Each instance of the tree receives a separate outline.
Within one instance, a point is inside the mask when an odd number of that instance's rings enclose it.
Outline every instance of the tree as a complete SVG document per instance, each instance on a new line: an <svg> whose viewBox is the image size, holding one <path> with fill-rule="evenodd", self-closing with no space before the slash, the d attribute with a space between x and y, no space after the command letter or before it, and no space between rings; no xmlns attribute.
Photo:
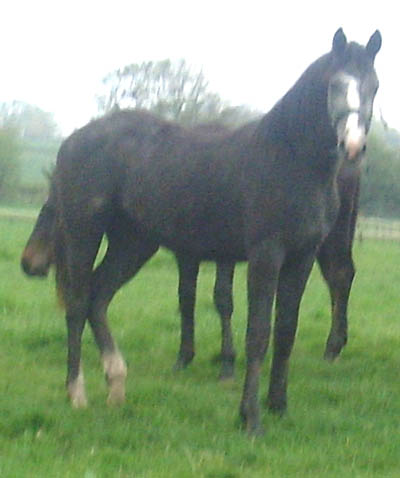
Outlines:
<svg viewBox="0 0 400 478"><path fill-rule="evenodd" d="M385 217L400 217L400 134L394 130L387 130L379 123L375 121L372 126L368 141L367 158L362 177L362 183L360 201L360 209L363 214Z"/></svg>
<svg viewBox="0 0 400 478"><path fill-rule="evenodd" d="M58 127L54 119L53 114L44 111L36 106L17 101L14 101L10 103L4 103L0 105L0 124L6 125L18 129L22 138L35 141L39 140L44 141L57 137L58 133Z"/></svg>
<svg viewBox="0 0 400 478"><path fill-rule="evenodd" d="M131 64L115 71L106 76L103 81L106 93L98 98L99 113L106 113L115 108L131 107L148 109L166 119L177 121L186 125L192 125L202 122L222 119L228 126L235 126L244 119L254 118L255 113L244 107L232 108L222 101L219 95L208 91L208 84L202 72L192 73L184 59L175 64L168 60L156 62L147 62L140 64Z"/></svg>
<svg viewBox="0 0 400 478"><path fill-rule="evenodd" d="M20 148L18 131L14 128L10 126L0 127L0 198L4 198L14 191L17 186L19 181L20 155Z"/></svg>
<svg viewBox="0 0 400 478"><path fill-rule="evenodd" d="M0 199L18 198L18 200L30 203L44 200L47 189L44 173L54 163L61 139L58 134L58 128L51 113L46 112L35 106L22 102L15 101L13 102L0 104Z"/></svg>

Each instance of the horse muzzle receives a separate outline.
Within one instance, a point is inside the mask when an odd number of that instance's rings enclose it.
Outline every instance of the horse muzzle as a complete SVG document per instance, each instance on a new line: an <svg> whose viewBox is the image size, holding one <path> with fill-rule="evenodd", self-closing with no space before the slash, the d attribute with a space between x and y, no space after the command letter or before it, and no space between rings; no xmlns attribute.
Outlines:
<svg viewBox="0 0 400 478"><path fill-rule="evenodd" d="M359 123L359 115L355 112L348 116L345 123L343 124L338 133L338 148L346 160L353 161L357 160L366 150L367 136L365 127Z"/></svg>
<svg viewBox="0 0 400 478"><path fill-rule="evenodd" d="M34 248L27 247L24 251L21 258L21 267L25 274L30 276L43 277L47 277L51 263L51 259L48 254L35 251Z"/></svg>

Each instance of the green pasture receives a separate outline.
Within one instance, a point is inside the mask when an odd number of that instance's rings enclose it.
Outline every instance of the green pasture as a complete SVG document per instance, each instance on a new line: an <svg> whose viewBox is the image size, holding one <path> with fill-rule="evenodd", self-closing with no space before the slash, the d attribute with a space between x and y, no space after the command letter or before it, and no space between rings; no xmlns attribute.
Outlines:
<svg viewBox="0 0 400 478"><path fill-rule="evenodd" d="M349 344L338 361L330 365L322 359L330 318L328 293L317 269L313 270L302 305L298 336L292 356L289 389L289 414L281 420L263 411L266 434L263 438L249 439L238 427L238 411L244 372L244 340L246 312L245 264L238 266L235 281L234 337L238 353L236 379L223 385L217 381L218 364L213 360L220 346L219 321L212 304L214 264L203 264L200 277L196 313L197 354L193 363L184 372L172 373L179 340L179 323L177 295L177 275L173 257L164 250L153 258L130 284L118 293L110 309L110 324L128 364L127 401L123 407L111 409L106 406L106 389L98 354L89 329L84 333L83 355L89 406L86 410L72 410L67 402L64 388L66 357L64 317L55 300L53 276L44 281L26 278L19 269L19 256L33 224L31 219L1 218L0 226L0 477L155 478L285 478L289 477L326 478L397 478L400 474L400 322L399 317L400 243L366 239L354 246L358 271L351 296ZM261 391L266 394L270 357L269 351Z"/></svg>

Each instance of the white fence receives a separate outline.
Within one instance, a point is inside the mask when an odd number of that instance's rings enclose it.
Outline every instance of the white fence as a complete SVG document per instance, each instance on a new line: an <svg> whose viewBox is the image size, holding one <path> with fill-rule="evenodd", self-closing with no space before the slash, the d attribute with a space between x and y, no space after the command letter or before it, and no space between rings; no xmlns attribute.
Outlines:
<svg viewBox="0 0 400 478"><path fill-rule="evenodd" d="M26 209L7 207L0 207L0 218L23 220L34 221L39 213L39 209L30 209L26 208Z"/></svg>
<svg viewBox="0 0 400 478"><path fill-rule="evenodd" d="M364 217L360 216L358 219L356 229L356 239L361 240L365 238L371 238L389 240L400 240L400 220L391 220L379 218L369 217Z"/></svg>

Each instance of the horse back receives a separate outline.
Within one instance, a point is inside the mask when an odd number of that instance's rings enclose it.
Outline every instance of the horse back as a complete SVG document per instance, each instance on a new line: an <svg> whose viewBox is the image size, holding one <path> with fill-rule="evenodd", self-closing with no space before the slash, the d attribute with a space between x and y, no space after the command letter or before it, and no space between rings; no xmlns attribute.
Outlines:
<svg viewBox="0 0 400 478"><path fill-rule="evenodd" d="M214 139L209 136L199 135L172 125L165 125L163 129L152 136L147 133L127 140L124 153L125 172L121 198L122 206L143 233L156 236L159 242L177 252L187 251L204 259L215 259L220 258L234 260L244 259L242 208L239 180L240 172L240 155L237 148L231 147L236 138L219 136Z"/></svg>

